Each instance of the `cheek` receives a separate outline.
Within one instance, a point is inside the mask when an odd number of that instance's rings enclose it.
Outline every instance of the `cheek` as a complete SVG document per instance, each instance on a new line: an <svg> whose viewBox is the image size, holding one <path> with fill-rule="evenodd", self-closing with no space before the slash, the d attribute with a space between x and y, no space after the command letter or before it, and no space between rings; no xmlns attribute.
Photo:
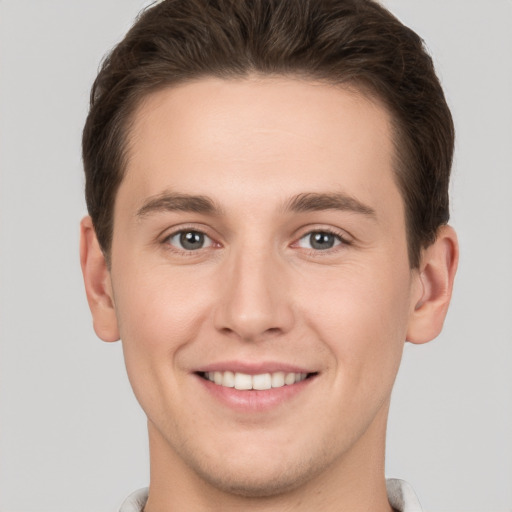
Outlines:
<svg viewBox="0 0 512 512"><path fill-rule="evenodd" d="M164 266L150 267L131 264L125 258L122 268L118 268L117 276L113 269L113 284L116 310L128 377L136 397L150 419L157 423L168 420L157 417L170 405L180 399L180 395L174 392L180 387L183 374L178 368L181 350L198 337L198 332L204 322L204 314L208 309L204 303L206 299L196 278L191 283L190 272L172 273Z"/></svg>
<svg viewBox="0 0 512 512"><path fill-rule="evenodd" d="M345 375L348 371L356 378L394 378L399 363L406 334L409 308L410 279L407 265L399 272L393 272L389 265L387 272L382 270L384 266L363 266L351 265L339 270L338 274L322 280L316 279L311 281L301 294L304 299L301 305L302 314L308 323L310 328L315 330L324 343L334 356L332 360L344 368L339 375Z"/></svg>
<svg viewBox="0 0 512 512"><path fill-rule="evenodd" d="M208 312L208 295L201 284L201 276L184 272L173 272L165 265L146 267L135 265L127 265L118 272L119 280L113 272L113 283L117 317L127 366L135 371L157 371L158 364L162 365L162 361L168 361L169 365L174 364L176 355L182 347L195 338Z"/></svg>

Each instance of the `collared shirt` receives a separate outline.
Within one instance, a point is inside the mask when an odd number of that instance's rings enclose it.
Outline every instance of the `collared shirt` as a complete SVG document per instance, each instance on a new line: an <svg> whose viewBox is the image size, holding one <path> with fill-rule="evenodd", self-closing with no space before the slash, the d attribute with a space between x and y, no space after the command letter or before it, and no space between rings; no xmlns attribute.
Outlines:
<svg viewBox="0 0 512 512"><path fill-rule="evenodd" d="M397 479L388 479L386 483L389 503L396 512L422 512L419 502L411 486L405 481ZM142 512L148 498L148 489L144 488L132 493L123 503L119 512Z"/></svg>

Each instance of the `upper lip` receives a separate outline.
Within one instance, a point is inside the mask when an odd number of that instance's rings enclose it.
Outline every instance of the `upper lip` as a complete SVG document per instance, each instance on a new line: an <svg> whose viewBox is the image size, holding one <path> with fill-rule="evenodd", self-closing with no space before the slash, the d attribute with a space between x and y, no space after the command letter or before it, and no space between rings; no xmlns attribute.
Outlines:
<svg viewBox="0 0 512 512"><path fill-rule="evenodd" d="M227 361L208 364L195 370L198 373L202 373L220 371L230 371L234 373L242 373L250 375L255 375L267 373L273 373L281 371L287 373L315 373L315 371L310 368L275 361L259 362Z"/></svg>

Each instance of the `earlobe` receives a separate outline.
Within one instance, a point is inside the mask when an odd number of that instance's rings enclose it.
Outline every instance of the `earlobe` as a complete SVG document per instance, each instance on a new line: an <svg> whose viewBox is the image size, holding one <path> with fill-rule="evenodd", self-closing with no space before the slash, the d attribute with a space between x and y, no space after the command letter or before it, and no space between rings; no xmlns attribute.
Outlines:
<svg viewBox="0 0 512 512"><path fill-rule="evenodd" d="M100 339L108 342L117 341L120 337L114 305L110 275L104 255L98 242L91 218L87 216L82 219L80 226L80 258L87 298L93 319L94 330Z"/></svg>
<svg viewBox="0 0 512 512"><path fill-rule="evenodd" d="M450 226L442 226L439 231L435 242L423 251L420 267L417 276L417 296L413 298L406 340L417 344L425 343L435 338L441 332L452 294L454 279L457 267L459 250L456 233Z"/></svg>

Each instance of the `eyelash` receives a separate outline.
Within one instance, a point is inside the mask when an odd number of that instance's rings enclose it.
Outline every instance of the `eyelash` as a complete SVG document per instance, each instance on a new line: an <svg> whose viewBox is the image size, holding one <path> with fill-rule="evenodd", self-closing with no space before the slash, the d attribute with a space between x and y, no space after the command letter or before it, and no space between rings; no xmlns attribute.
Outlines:
<svg viewBox="0 0 512 512"><path fill-rule="evenodd" d="M208 249L222 246L217 242L204 230L193 227L188 228L184 227L165 236L162 241L162 244L167 246L168 249L187 256L192 256L197 255L203 249ZM352 241L346 238L345 235L333 229L325 228L320 228L316 229L311 229L303 234L292 243L290 247L298 247L300 241L315 234L325 234L335 237L339 243L330 248L324 249L302 248L303 250L311 255L326 255L345 247L352 245ZM196 233L210 240L210 244L205 247L201 247L195 250L176 247L170 243L170 240L179 235L187 234L189 233Z"/></svg>
<svg viewBox="0 0 512 512"><path fill-rule="evenodd" d="M330 248L324 249L303 248L309 255L320 256L320 255L325 256L329 255L336 251L341 250L345 247L352 245L352 241L347 238L344 234L336 230L328 228L320 228L315 229L311 229L306 232L297 239L298 240L291 245L297 247L301 240L305 239L315 234L320 234L333 236L339 243Z"/></svg>
<svg viewBox="0 0 512 512"><path fill-rule="evenodd" d="M166 246L166 249L176 252L182 255L189 256L194 256L201 252L202 249L206 249L217 246L221 245L217 242L203 229L192 227L183 227L166 235L162 240L162 244ZM181 235L187 234L189 233L195 233L201 235L207 239L211 242L207 247L203 247L194 250L176 247L169 242L175 237Z"/></svg>

